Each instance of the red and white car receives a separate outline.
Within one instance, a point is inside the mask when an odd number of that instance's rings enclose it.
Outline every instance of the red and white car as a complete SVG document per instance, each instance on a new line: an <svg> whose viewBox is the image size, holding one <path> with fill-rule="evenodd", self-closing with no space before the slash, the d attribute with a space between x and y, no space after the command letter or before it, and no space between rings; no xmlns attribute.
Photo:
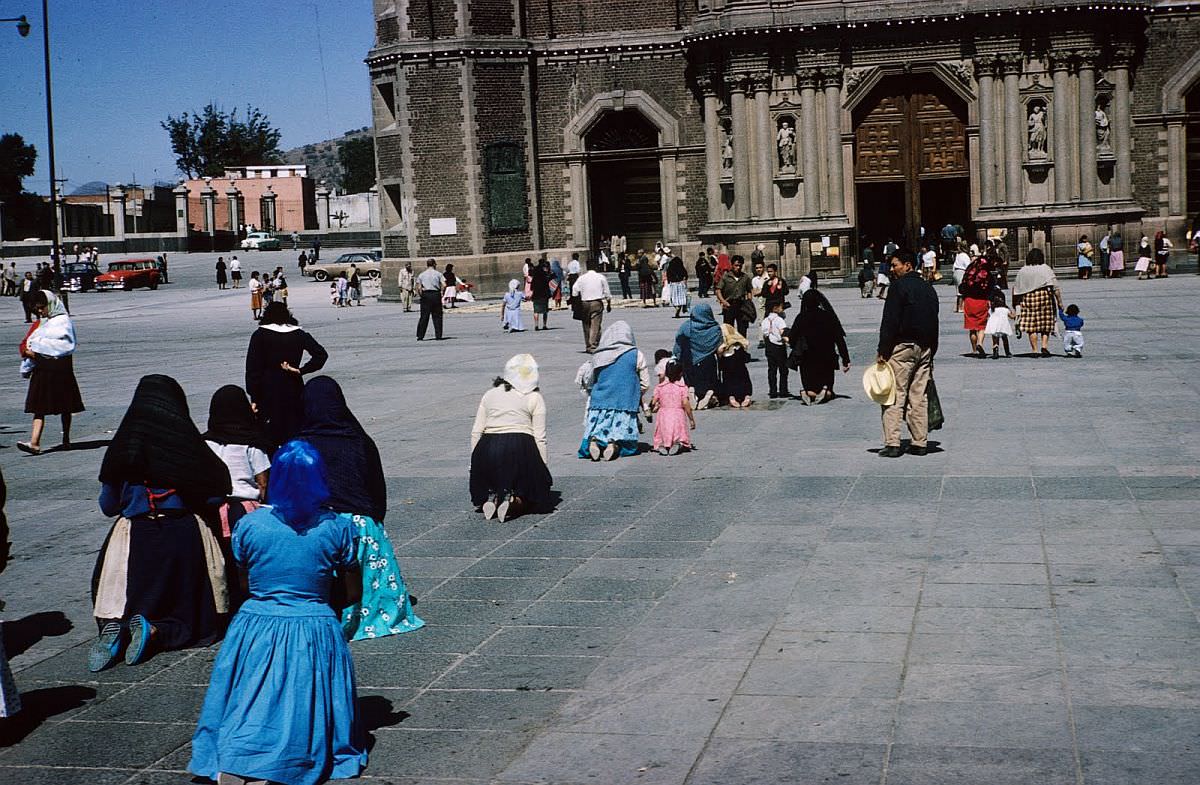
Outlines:
<svg viewBox="0 0 1200 785"><path fill-rule="evenodd" d="M95 288L99 291L121 290L126 291L139 288L157 289L160 281L160 272L155 258L134 258L110 262L106 272L95 277Z"/></svg>

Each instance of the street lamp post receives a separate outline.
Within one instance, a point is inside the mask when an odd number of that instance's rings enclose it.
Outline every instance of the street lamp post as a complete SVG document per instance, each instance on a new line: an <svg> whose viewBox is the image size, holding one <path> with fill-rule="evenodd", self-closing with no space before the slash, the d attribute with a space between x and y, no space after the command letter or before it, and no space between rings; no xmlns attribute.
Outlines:
<svg viewBox="0 0 1200 785"><path fill-rule="evenodd" d="M52 257L56 273L60 270L60 253L58 209L58 195L56 179L51 83L50 40L48 25L48 0L42 0L44 74L45 78L47 125L47 148L50 179L51 218L52 222ZM20 37L28 37L32 27L25 15L16 18L0 19L0 22L15 22Z"/></svg>

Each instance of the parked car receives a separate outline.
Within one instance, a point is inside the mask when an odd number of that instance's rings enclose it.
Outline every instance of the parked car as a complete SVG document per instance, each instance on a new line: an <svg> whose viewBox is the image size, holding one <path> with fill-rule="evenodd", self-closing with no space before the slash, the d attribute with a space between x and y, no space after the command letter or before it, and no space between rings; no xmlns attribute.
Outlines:
<svg viewBox="0 0 1200 785"><path fill-rule="evenodd" d="M370 252L355 252L342 254L331 262L306 265L305 274L321 282L337 277L343 272L349 273L351 264L356 266L360 275L374 279L378 279L381 274L381 262Z"/></svg>
<svg viewBox="0 0 1200 785"><path fill-rule="evenodd" d="M241 242L239 247L243 250L281 250L281 241L268 232L251 232Z"/></svg>
<svg viewBox="0 0 1200 785"><path fill-rule="evenodd" d="M96 279L100 274L98 266L93 262L69 262L62 267L62 289L71 292L83 292L96 288Z"/></svg>
<svg viewBox="0 0 1200 785"><path fill-rule="evenodd" d="M109 262L107 272L94 277L95 288L99 291L123 290L127 291L138 288L158 289L160 274L157 261L153 258L135 258Z"/></svg>

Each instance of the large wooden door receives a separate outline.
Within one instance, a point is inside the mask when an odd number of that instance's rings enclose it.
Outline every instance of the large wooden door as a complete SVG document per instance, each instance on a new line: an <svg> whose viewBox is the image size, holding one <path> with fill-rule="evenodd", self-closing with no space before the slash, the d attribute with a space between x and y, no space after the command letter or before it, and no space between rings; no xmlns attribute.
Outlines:
<svg viewBox="0 0 1200 785"><path fill-rule="evenodd" d="M874 241L884 241L888 235L911 248L917 243L922 225L933 233L946 222L966 223L969 218L969 172L965 131L966 107L938 79L927 75L908 77L890 77L881 82L855 112L855 176L859 194L858 207L860 229Z"/></svg>

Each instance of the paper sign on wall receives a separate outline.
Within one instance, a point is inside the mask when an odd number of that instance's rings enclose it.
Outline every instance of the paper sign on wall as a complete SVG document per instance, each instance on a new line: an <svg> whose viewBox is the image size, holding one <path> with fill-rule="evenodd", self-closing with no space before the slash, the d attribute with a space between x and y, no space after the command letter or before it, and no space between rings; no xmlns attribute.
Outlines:
<svg viewBox="0 0 1200 785"><path fill-rule="evenodd" d="M451 217L449 218L431 218L429 221L429 232L430 236L436 236L457 235L457 223L456 218Z"/></svg>

